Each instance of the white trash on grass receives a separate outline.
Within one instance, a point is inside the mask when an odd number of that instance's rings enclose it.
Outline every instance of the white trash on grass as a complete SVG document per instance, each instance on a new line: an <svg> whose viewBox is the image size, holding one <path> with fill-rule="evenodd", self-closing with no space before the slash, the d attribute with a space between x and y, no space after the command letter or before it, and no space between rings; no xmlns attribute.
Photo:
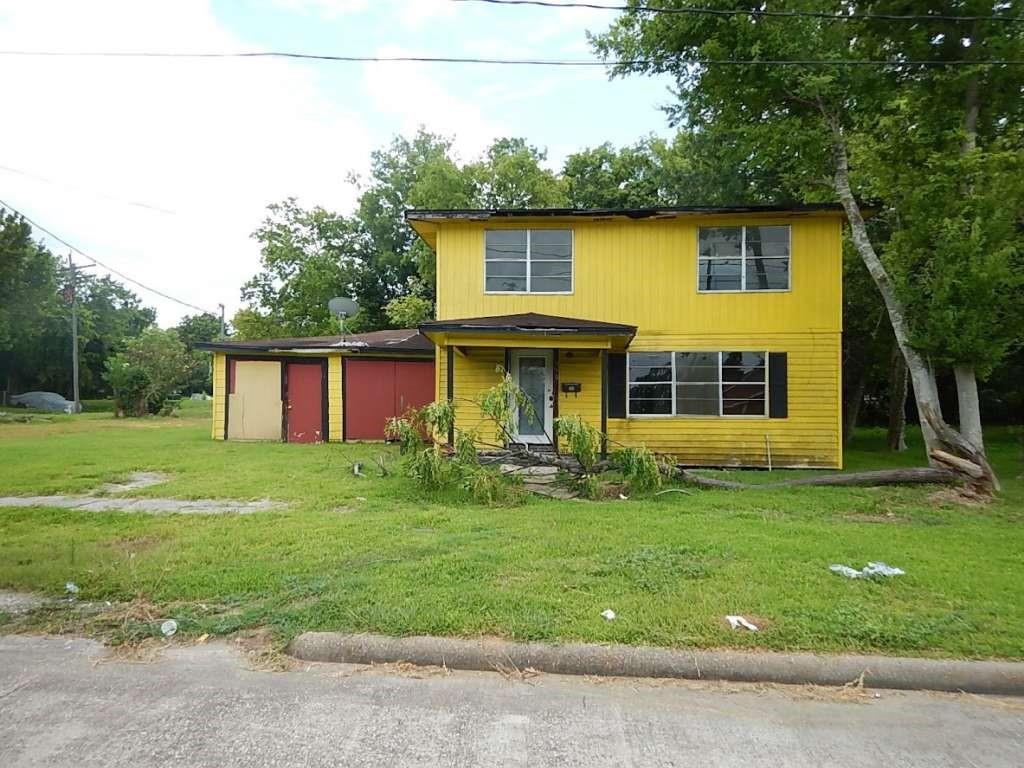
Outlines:
<svg viewBox="0 0 1024 768"><path fill-rule="evenodd" d="M611 621L615 619L616 615L614 611L610 609L606 609L600 614L606 621Z"/></svg>
<svg viewBox="0 0 1024 768"><path fill-rule="evenodd" d="M162 634L167 638L171 637L178 631L178 625L176 621L172 619L170 619L163 622L160 627Z"/></svg>
<svg viewBox="0 0 1024 768"><path fill-rule="evenodd" d="M860 572L846 565L838 564L833 564L828 567L833 572L850 579L858 579L880 577L889 577L905 575L905 571L897 567L890 566L883 562L869 562Z"/></svg>
<svg viewBox="0 0 1024 768"><path fill-rule="evenodd" d="M752 632L758 632L759 628L744 617L739 615L728 615L724 618L729 622L731 629L735 630L743 628Z"/></svg>
<svg viewBox="0 0 1024 768"><path fill-rule="evenodd" d="M80 591L79 587L75 583L71 582L66 582L65 587L66 593L70 595L77 595Z"/></svg>

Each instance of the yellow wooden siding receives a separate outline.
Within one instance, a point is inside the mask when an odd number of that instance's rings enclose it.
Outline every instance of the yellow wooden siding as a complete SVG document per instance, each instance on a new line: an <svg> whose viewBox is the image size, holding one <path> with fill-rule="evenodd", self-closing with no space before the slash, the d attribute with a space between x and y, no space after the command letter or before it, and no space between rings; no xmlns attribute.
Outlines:
<svg viewBox="0 0 1024 768"><path fill-rule="evenodd" d="M445 319L533 312L636 325L644 333L679 332L684 329L691 333L719 332L750 333L841 330L841 220L837 217L787 216L766 217L724 216L702 218L594 221L590 220L553 221L546 219L493 222L445 222L438 231L437 286L437 319ZM791 291L763 293L698 293L697 288L697 229L701 226L726 226L744 224L791 224ZM522 228L527 227L571 228L574 233L574 289L571 295L518 294L490 296L484 292L484 231L489 228Z"/></svg>
<svg viewBox="0 0 1024 768"><path fill-rule="evenodd" d="M675 456L681 462L697 465L767 466L767 447L771 447L773 466L802 466L836 468L842 465L839 362L841 350L839 334L717 334L689 335L671 334L638 336L631 347L631 351L759 351L787 353L788 417L783 419L760 417L643 417L608 420L608 433L613 444L644 445L658 452ZM497 383L499 375L494 369L504 361L504 349L471 349L467 358L455 354L455 396L459 429L480 428L482 443L497 443L496 435L468 401L477 399L482 392ZM580 395L559 392L559 416L578 414L599 429L601 420L601 377L599 352L561 349L558 364L560 383L573 382L583 385ZM445 398L447 381L443 348L438 361L438 397Z"/></svg>
<svg viewBox="0 0 1024 768"><path fill-rule="evenodd" d="M213 353L212 384L212 437L216 440L225 440L225 412L226 359L224 353Z"/></svg>
<svg viewBox="0 0 1024 768"><path fill-rule="evenodd" d="M582 391L577 394L558 392L559 416L579 415L586 421L599 429L601 424L601 358L599 352L593 351L560 350L558 360L558 377L560 383L578 383L582 385Z"/></svg>
<svg viewBox="0 0 1024 768"><path fill-rule="evenodd" d="M701 350L786 352L788 367L788 417L783 419L736 417L663 417L608 419L609 438L624 444L642 444L656 451L675 455L681 462L693 464L767 466L767 436L774 466L804 466L838 468L842 463L840 404L840 365L841 343L839 333L739 334L667 335L638 337L630 347L630 351Z"/></svg>
<svg viewBox="0 0 1024 768"><path fill-rule="evenodd" d="M333 355L328 358L328 433L330 442L341 442L343 438L343 428L342 365L342 355Z"/></svg>

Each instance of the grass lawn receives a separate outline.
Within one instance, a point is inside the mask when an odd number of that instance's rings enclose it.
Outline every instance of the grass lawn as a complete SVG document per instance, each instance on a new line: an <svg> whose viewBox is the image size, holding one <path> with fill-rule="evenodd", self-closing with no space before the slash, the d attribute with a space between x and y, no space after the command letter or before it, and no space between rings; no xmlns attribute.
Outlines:
<svg viewBox="0 0 1024 768"><path fill-rule="evenodd" d="M488 508L445 497L426 497L398 474L378 478L374 462L381 454L397 470L395 451L380 445L318 446L213 442L209 436L208 403L187 403L180 418L123 421L101 412L55 417L50 422L0 424L0 495L83 492L137 470L164 470L171 480L134 494L188 498L274 499L289 502L288 510L237 517L165 516L32 508L0 509L0 587L60 595L67 580L80 585L79 601L146 601L160 618L176 617L184 634L220 634L268 626L281 641L308 629L634 643L668 646L727 646L940 656L1024 658L1024 488L1019 431L991 430L990 454L1006 488L1000 500L986 507L961 507L928 500L935 488L702 491L623 501L587 502L532 499L520 507ZM95 631L115 641L154 634L157 624L122 612L116 624L100 616L84 626L65 609L50 609L33 616L31 626ZM846 455L849 470L921 463L921 450L913 435L908 455L886 454L880 432L864 431ZM880 582L850 581L828 572L830 562L860 567L872 559L903 567L908 575ZM727 630L722 617L735 612L764 623L768 630L754 635ZM750 473L743 478L760 481L794 473ZM368 479L353 476L350 465L365 462ZM599 617L605 607L619 614L614 622ZM26 625L0 615L8 629Z"/></svg>

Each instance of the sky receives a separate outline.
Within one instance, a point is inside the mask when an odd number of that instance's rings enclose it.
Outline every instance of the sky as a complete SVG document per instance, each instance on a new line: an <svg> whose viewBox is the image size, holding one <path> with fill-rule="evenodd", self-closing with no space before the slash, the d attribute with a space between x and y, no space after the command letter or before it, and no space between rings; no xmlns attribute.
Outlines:
<svg viewBox="0 0 1024 768"><path fill-rule="evenodd" d="M350 212L360 191L349 176L367 173L370 151L420 127L453 137L460 160L474 160L494 138L519 135L548 152L548 165L556 170L571 151L603 143L628 144L647 134L671 135L660 106L671 101L667 79L639 77L609 81L603 68L554 68L448 64L311 62L277 59L163 59L0 56L5 115L0 122L0 199L100 262L156 290L215 314L223 303L229 319L240 304L239 287L259 269L259 246L251 237L272 202L295 196L304 205ZM278 50L331 54L591 58L585 31L602 31L615 18L612 12L575 8L504 7L447 0L46 0L0 0L0 51L151 51L204 52ZM195 310L128 283L158 314L158 324L168 327ZM44 237L58 255L69 249Z"/></svg>

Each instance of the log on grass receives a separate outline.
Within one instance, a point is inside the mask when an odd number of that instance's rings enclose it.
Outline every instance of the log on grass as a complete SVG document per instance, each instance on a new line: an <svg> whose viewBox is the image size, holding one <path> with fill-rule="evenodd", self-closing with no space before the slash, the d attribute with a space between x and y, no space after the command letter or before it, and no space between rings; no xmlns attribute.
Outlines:
<svg viewBox="0 0 1024 768"><path fill-rule="evenodd" d="M678 476L685 481L701 487L717 489L739 490L744 489L771 489L810 486L843 487L873 487L893 485L920 484L957 484L961 478L955 473L945 469L928 467L912 468L821 475L769 483L751 484L708 477L687 469L679 469Z"/></svg>

